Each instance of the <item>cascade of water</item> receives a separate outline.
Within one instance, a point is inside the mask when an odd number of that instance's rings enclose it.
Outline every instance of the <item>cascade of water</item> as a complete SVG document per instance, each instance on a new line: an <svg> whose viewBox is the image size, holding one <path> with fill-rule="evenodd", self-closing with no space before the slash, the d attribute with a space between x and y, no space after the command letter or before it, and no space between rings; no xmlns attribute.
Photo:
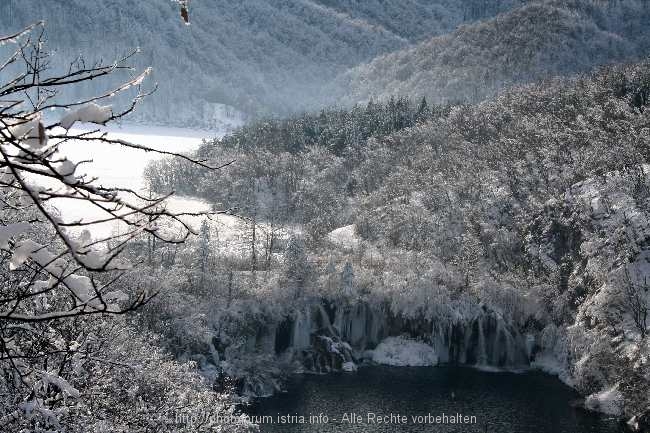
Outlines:
<svg viewBox="0 0 650 433"><path fill-rule="evenodd" d="M358 348L363 348L365 342L366 332L366 311L365 304L358 304L354 307L352 316L350 322L350 326L349 343L353 345L353 347Z"/></svg>
<svg viewBox="0 0 650 433"><path fill-rule="evenodd" d="M492 364L497 365L499 364L500 353L500 337L502 325L501 321L497 319L496 322L496 329L494 334L494 338L492 358Z"/></svg>
<svg viewBox="0 0 650 433"><path fill-rule="evenodd" d="M350 337L352 332L352 324L350 307L344 304L342 305L338 305L336 309L334 324L334 327L338 332L341 338L346 341L350 341Z"/></svg>
<svg viewBox="0 0 650 433"><path fill-rule="evenodd" d="M449 330L449 328L444 328L435 322L432 322L431 327L432 327L431 336L433 346L438 356L439 361L444 363L449 362L449 346L446 341Z"/></svg>
<svg viewBox="0 0 650 433"><path fill-rule="evenodd" d="M472 330L473 322L465 322L463 329L463 341L461 350L460 354L461 354L459 361L460 363L464 364L468 363L468 358L469 351L473 349L470 344L472 335Z"/></svg>
<svg viewBox="0 0 650 433"><path fill-rule="evenodd" d="M326 331L327 335L332 336L337 336L339 335L334 328L330 322L329 317L327 313L321 304L318 304L317 308L318 308L320 316L321 323L321 327Z"/></svg>
<svg viewBox="0 0 650 433"><path fill-rule="evenodd" d="M507 355L506 365L512 365L516 364L515 354L514 349L513 339L512 335L507 328L503 328L503 332L505 337L506 347L506 357Z"/></svg>
<svg viewBox="0 0 650 433"><path fill-rule="evenodd" d="M311 344L311 313L308 307L305 312L299 311L294 322L292 337L292 347L299 350L309 348Z"/></svg>
<svg viewBox="0 0 650 433"><path fill-rule="evenodd" d="M254 335L246 335L244 341L244 347L247 352L251 352L255 351L256 347L257 340L256 335L252 334Z"/></svg>
<svg viewBox="0 0 650 433"><path fill-rule="evenodd" d="M276 341L276 336L278 328L278 323L272 323L265 326L261 326L257 331L255 338L255 347L265 353L272 353L275 351Z"/></svg>
<svg viewBox="0 0 650 433"><path fill-rule="evenodd" d="M290 338L291 347L295 350L313 349L314 336L328 337L335 343L348 343L357 354L373 348L385 338L392 335L398 335L406 330L410 331L414 338L426 338L436 350L440 362L457 362L463 364L502 366L513 366L527 363L530 352L526 339L500 317L496 314L486 311L478 316L472 321L461 320L456 322L433 322L422 319L405 319L398 317L391 323L391 317L380 310L361 302L351 305L346 301L332 307L330 313L321 303L312 305L296 314L293 321L289 322ZM258 346L270 347L278 346L277 342L281 341L282 332L269 331L270 341L265 334L263 343L258 337Z"/></svg>
<svg viewBox="0 0 650 433"><path fill-rule="evenodd" d="M525 339L526 358L529 362L530 361L533 355L533 353L535 345L535 336L532 334L526 334Z"/></svg>
<svg viewBox="0 0 650 433"><path fill-rule="evenodd" d="M339 305L337 305L335 310L333 327L344 340L346 333L345 334L344 313L343 308Z"/></svg>
<svg viewBox="0 0 650 433"><path fill-rule="evenodd" d="M211 341L208 345L211 357L214 365L219 365L220 360L220 356L217 349L216 348L212 342Z"/></svg>
<svg viewBox="0 0 650 433"><path fill-rule="evenodd" d="M367 343L373 346L377 345L382 339L382 331L385 327L384 319L384 315L375 313L370 307L367 312L368 314L368 324L367 322L368 334Z"/></svg>
<svg viewBox="0 0 650 433"><path fill-rule="evenodd" d="M477 365L487 365L488 361L486 350L485 335L484 337L483 322L482 317L478 317L478 350Z"/></svg>

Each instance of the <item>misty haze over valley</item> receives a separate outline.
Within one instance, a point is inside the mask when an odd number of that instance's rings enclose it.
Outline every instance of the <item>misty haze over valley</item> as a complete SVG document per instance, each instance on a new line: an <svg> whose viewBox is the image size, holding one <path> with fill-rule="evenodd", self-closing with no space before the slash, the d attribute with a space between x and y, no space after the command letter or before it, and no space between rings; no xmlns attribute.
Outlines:
<svg viewBox="0 0 650 433"><path fill-rule="evenodd" d="M603 433L650 432L650 4L647 0L3 0L0 4L0 433L260 432L264 433L403 432Z"/></svg>

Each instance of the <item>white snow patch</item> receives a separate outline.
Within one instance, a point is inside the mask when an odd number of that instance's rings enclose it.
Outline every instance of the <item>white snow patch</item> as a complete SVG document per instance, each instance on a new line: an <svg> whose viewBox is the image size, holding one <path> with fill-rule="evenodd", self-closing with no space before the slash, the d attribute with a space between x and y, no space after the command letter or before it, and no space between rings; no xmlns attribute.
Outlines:
<svg viewBox="0 0 650 433"><path fill-rule="evenodd" d="M64 379L59 376L55 374L51 374L47 372L41 372L41 379L36 385L42 387L43 391L47 389L49 385L53 385L61 391L71 397L76 398L80 398L80 392Z"/></svg>
<svg viewBox="0 0 650 433"><path fill-rule="evenodd" d="M11 125L7 128L2 130L4 133L8 132L12 137L33 150L38 150L45 146L48 141L48 137L41 119L39 115L29 120L13 121L10 120L5 122Z"/></svg>
<svg viewBox="0 0 650 433"><path fill-rule="evenodd" d="M348 362L343 363L342 368L343 371L348 372L356 372L357 370L357 366L354 362L350 361Z"/></svg>
<svg viewBox="0 0 650 433"><path fill-rule="evenodd" d="M616 385L608 389L589 395L585 400L585 407L590 410L613 416L621 416L623 412L623 396Z"/></svg>
<svg viewBox="0 0 650 433"><path fill-rule="evenodd" d="M349 249L353 249L357 248L360 242L360 239L356 233L356 227L354 224L335 229L327 235L329 241L338 246L344 248Z"/></svg>
<svg viewBox="0 0 650 433"><path fill-rule="evenodd" d="M427 344L403 337L389 337L384 340L373 350L367 352L367 354L373 362L384 365L399 366L434 366L438 364L438 356L434 348Z"/></svg>

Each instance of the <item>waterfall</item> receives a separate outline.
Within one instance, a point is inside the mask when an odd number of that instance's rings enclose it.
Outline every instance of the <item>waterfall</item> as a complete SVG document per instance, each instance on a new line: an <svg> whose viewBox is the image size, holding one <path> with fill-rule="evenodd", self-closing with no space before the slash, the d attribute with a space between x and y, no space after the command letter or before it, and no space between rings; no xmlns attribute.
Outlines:
<svg viewBox="0 0 650 433"><path fill-rule="evenodd" d="M257 341L257 345L262 352L267 353L274 353L276 345L276 337L278 330L278 324L272 324L267 327L262 329L258 336Z"/></svg>
<svg viewBox="0 0 650 433"><path fill-rule="evenodd" d="M500 338L499 338L501 331L501 321L497 319L496 324L496 328L494 336L493 350L492 355L492 363L496 365L499 365L500 352Z"/></svg>
<svg viewBox="0 0 650 433"><path fill-rule="evenodd" d="M299 311L293 324L293 328L291 346L292 347L297 350L306 349L311 346L311 313L309 308L306 308L306 311Z"/></svg>
<svg viewBox="0 0 650 433"><path fill-rule="evenodd" d="M358 360L366 350L372 350L386 337L407 334L412 338L427 341L433 346L440 361L481 366L510 367L528 364L531 350L529 341L497 313L485 309L473 319L450 322L435 322L423 317L419 318L407 318L399 316L393 316L379 308L372 308L369 304L361 302L351 304L347 301L342 301L338 304L321 302L312 304L274 327L273 340L262 342L265 348L275 347L276 353L280 353L285 346L284 328L290 332L290 347L297 351L327 352L329 346L336 347L341 344L349 344L350 354ZM319 339L327 338L328 344L323 344L317 344ZM317 358L309 362L320 362Z"/></svg>
<svg viewBox="0 0 650 433"><path fill-rule="evenodd" d="M369 320L368 333L368 345L373 347L377 345L383 338L384 329L386 328L385 323L385 318L382 313L381 315L376 313L371 309L368 309Z"/></svg>
<svg viewBox="0 0 650 433"><path fill-rule="evenodd" d="M345 327L344 321L343 312L341 307L337 307L335 311L335 316L333 326L340 336L344 339L347 334Z"/></svg>
<svg viewBox="0 0 650 433"><path fill-rule="evenodd" d="M504 328L503 331L505 337L506 345L506 365L515 365L515 358L514 349L513 338L509 330Z"/></svg>
<svg viewBox="0 0 650 433"><path fill-rule="evenodd" d="M527 334L523 335L519 334L517 336L518 340L517 345L522 347L521 353L522 359L524 364L529 364L533 358L535 347L535 336L531 334Z"/></svg>
<svg viewBox="0 0 650 433"><path fill-rule="evenodd" d="M484 337L483 322L482 317L478 317L478 349L479 353L477 359L477 365L483 366L488 364L488 360L486 350L485 335Z"/></svg>
<svg viewBox="0 0 650 433"><path fill-rule="evenodd" d="M330 336L337 336L339 335L334 328L329 320L329 316L321 304L320 303L317 307L319 315L319 324L320 328L326 332Z"/></svg>
<svg viewBox="0 0 650 433"><path fill-rule="evenodd" d="M359 303L353 306L346 305L340 306L336 309L334 327L338 332L339 336L357 350L364 350L369 342L376 345L379 335L372 335L375 333L379 334L378 326L373 323L373 314L366 304Z"/></svg>
<svg viewBox="0 0 650 433"><path fill-rule="evenodd" d="M454 363L494 367L520 367L529 364L535 345L535 338L529 335L523 336L512 323L507 322L500 314L483 307L469 318L458 316L454 319L437 320L424 316L404 316L392 313L387 304L351 303L347 299L337 303L319 299L297 310L291 315L259 325L254 333L245 332L243 350L249 353L260 353L277 356L278 360L289 361L292 366L299 365L301 371L324 373L332 371L354 371L359 361L367 360L369 352L388 337L404 336L432 345L440 363ZM279 389L280 372L277 377L271 376L245 378L251 394L266 395ZM213 338L210 347L211 362L216 363L222 359L219 339Z"/></svg>
<svg viewBox="0 0 650 433"><path fill-rule="evenodd" d="M473 322L468 322L465 324L465 328L463 332L463 344L462 348L461 353L460 363L465 364L471 363L469 359L475 358L473 350L475 349L471 343L471 339L473 331Z"/></svg>
<svg viewBox="0 0 650 433"><path fill-rule="evenodd" d="M350 327L349 342L353 347L357 348L361 348L365 346L366 330L366 323L365 304L358 303L353 309L353 314L350 321Z"/></svg>
<svg viewBox="0 0 650 433"><path fill-rule="evenodd" d="M432 322L431 327L431 342L438 356L439 362L445 363L450 361L449 346L448 341L450 337L451 328L448 326L443 328L441 325L435 322Z"/></svg>

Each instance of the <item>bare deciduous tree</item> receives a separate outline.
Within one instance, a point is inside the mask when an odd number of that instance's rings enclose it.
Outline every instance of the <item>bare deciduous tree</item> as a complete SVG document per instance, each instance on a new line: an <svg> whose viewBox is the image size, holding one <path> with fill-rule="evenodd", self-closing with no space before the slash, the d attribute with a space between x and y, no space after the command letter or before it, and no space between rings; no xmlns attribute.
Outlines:
<svg viewBox="0 0 650 433"><path fill-rule="evenodd" d="M0 233L0 378L7 381L1 388L12 389L16 403L29 404L29 408L41 407L46 415L50 404L62 404L54 395L76 393L62 377L78 350L78 344L64 343L79 337L72 334L79 331L73 325L92 315L119 315L135 310L156 294L146 288L117 290L117 282L139 265L138 260L128 260L125 253L132 241L146 236L161 242L175 244L184 242L194 231L187 217L204 217L207 213L178 213L168 210L165 200L172 194L152 197L133 189L105 186L96 179L80 172L85 161L72 161L65 157L62 145L74 141L90 146L109 146L175 156L207 169L218 169L204 161L111 137L101 126L126 116L156 87L144 88L150 68L138 73L128 64L136 50L112 63L85 64L80 58L73 61L65 71L51 69L45 45L43 23L37 23L9 36L0 37L0 55L4 50L7 57L0 64ZM66 101L61 95L62 89L101 88L102 77L124 74L122 85L75 101ZM61 200L73 201L99 210L102 216L80 220L67 220L59 214L54 204ZM93 239L93 229L102 224L120 224L120 233ZM78 122L100 125L94 130L71 129ZM0 426L13 421L17 415L13 412L4 416L0 410ZM126 100L121 109L109 104ZM83 355L88 357L91 350L86 347Z"/></svg>
<svg viewBox="0 0 650 433"><path fill-rule="evenodd" d="M623 283L624 295L623 299L625 305L631 315L637 329L640 333L642 340L647 335L648 329L648 322L650 310L650 295L649 297L650 286L645 277L643 283L637 282L632 279L627 268L625 270L625 278Z"/></svg>

